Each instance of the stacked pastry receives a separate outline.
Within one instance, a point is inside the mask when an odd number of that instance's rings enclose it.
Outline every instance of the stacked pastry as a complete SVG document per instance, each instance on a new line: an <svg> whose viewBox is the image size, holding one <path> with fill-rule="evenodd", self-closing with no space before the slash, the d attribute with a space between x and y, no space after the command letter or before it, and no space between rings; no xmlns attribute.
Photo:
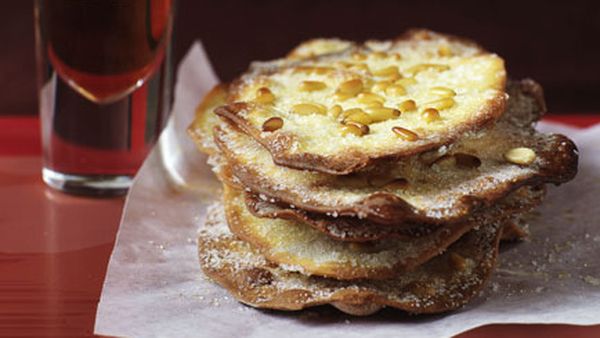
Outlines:
<svg viewBox="0 0 600 338"><path fill-rule="evenodd" d="M442 312L462 306L479 293L494 268L500 239L523 236L522 216L542 202L546 183L560 184L575 177L578 157L574 143L562 135L540 134L532 126L546 110L540 86L531 80L507 81L502 59L470 41L425 30L413 30L392 41L370 41L360 44L334 39L320 39L304 42L283 59L253 64L247 72L230 84L217 86L202 100L189 131L201 151L210 155L210 162L223 185L223 200L211 207L198 239L200 262L205 273L242 302L260 308L295 310L328 303L349 314L366 315L388 306L414 313Z"/></svg>

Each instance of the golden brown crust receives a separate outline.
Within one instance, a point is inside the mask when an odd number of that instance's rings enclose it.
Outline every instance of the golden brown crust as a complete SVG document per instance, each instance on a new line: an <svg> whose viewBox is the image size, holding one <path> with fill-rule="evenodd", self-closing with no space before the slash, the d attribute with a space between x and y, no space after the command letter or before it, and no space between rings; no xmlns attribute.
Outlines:
<svg viewBox="0 0 600 338"><path fill-rule="evenodd" d="M257 218L249 213L243 201L242 193L224 185L224 202L225 212L230 231L236 236L258 250L268 260L276 264L291 266L307 275L316 275L343 280L362 279L388 279L414 269L442 252L464 234L479 224L498 223L511 217L510 213L493 212L475 217L471 221L447 225L441 229L421 238L395 239L385 239L377 241L359 243L341 243L326 237L322 233L312 230L306 224L294 221L271 220L267 218ZM278 240L277 228L286 228L296 237L288 239L295 244L286 247L286 240ZM335 255L335 260L326 260L331 255ZM309 237L311 242L303 243ZM276 225L265 225L271 223ZM298 234L309 234L304 236Z"/></svg>
<svg viewBox="0 0 600 338"><path fill-rule="evenodd" d="M439 223L460 221L479 208L490 205L507 194L524 185L537 185L549 182L558 184L572 179L576 173L578 157L575 144L563 135L545 135L537 133L531 128L531 124L540 114L542 107L537 106L539 95L530 96L521 91L522 83L516 83L508 87L511 94L508 111L496 126L479 134L469 135L450 147L446 154L461 153L481 156L482 168L489 164L491 171L481 172L473 171L474 175L467 175L464 182L451 176L437 181L427 163L423 164L421 160L427 153L397 163L408 167L400 177L410 178L412 169L415 176L412 180L419 181L427 177L434 182L414 187L414 194L421 194L420 190L431 191L439 184L439 194L430 195L420 202L431 201L432 207L416 207L403 198L402 189L397 192L390 192L370 186L369 172L350 176L333 176L292 170L274 166L268 161L260 165L242 162L236 148L244 144L244 152L256 150L264 152L260 146L252 146L250 138L239 132L223 131L229 126L223 125L215 129L215 139L236 176L247 187L255 192L310 212L342 216L357 216L382 224ZM502 153L515 146L526 146L535 150L538 157L533 167L520 166L503 162ZM337 192L343 186L347 192L359 186L360 190L369 189L369 193L359 192L351 203L341 203L339 195L324 193ZM438 204L446 198L454 198L444 209L431 209ZM380 164L372 177L385 177L384 165ZM468 182L464 192L452 192L455 186ZM227 142L229 137L245 139L236 143ZM453 169L449 173L459 174L469 172ZM529 79L525 86L536 88ZM270 170L278 173L278 179L273 178ZM440 178L449 171L440 171ZM322 195L330 197L317 198Z"/></svg>
<svg viewBox="0 0 600 338"><path fill-rule="evenodd" d="M429 133L415 142L409 142L395 143L383 149L356 149L352 147L340 146L340 151L332 154L319 153L319 150L298 150L303 140L292 132L280 131L272 133L263 133L257 125L248 118L250 112L267 110L263 105L242 100L242 89L252 78L259 82L267 80L259 76L266 74L270 74L278 67L284 67L297 66L299 61L293 62L284 59L276 61L271 64L252 68L249 74L233 82L229 93L228 104L218 108L216 114L230 121L263 145L271 154L275 163L292 168L312 170L334 175L344 175L368 168L382 159L396 159L405 157L452 142L466 133L478 130L499 118L505 109L506 97L503 92L505 85L505 76L498 76L498 92L473 112L473 116L463 123L446 128L442 131ZM409 31L396 39L387 43L392 44L404 43L417 45L420 41L434 40L435 39L463 45L472 49L469 55L482 55L487 52L470 40L419 29ZM363 47L356 46L347 48L340 54L348 54L347 50L363 50L372 51L368 44ZM341 142L336 135L331 135L331 142ZM305 60L313 61L314 57Z"/></svg>
<svg viewBox="0 0 600 338"><path fill-rule="evenodd" d="M495 121L505 109L505 96L493 98L479 113L479 117L454 129L442 137L431 137L413 142L410 149L399 152L394 151L376 153L368 155L359 151L349 149L337 155L324 156L319 154L290 152L295 148L298 140L295 135L282 132L270 135L265 135L249 123L243 116L243 112L248 111L249 104L238 102L219 107L215 110L216 114L232 123L251 136L268 150L271 154L274 162L279 165L302 170L311 170L333 175L346 175L372 167L380 161L397 160L451 143L465 133L475 131Z"/></svg>
<svg viewBox="0 0 600 338"><path fill-rule="evenodd" d="M280 218L304 223L338 241L357 242L365 242L393 238L406 239L438 236L440 231L448 234L452 231L463 232L479 222L485 222L484 218L489 219L503 218L507 220L502 239L515 237L522 238L525 233L523 229L517 225L517 221L508 221L516 214L521 214L530 211L541 203L545 193L545 187L532 187L526 186L520 188L501 200L492 207L478 212L466 221L450 226L446 224L419 224L385 225L347 216L334 217L324 214L309 212L296 208L292 208L288 205L250 192L245 192L245 200L248 210L257 217L270 218ZM230 179L226 179L225 183L230 184Z"/></svg>
<svg viewBox="0 0 600 338"><path fill-rule="evenodd" d="M298 310L309 307L326 304L335 304L341 310L348 310L352 314L369 314L380 307L392 307L412 313L437 313L459 308L476 296L489 278L495 264L500 233L500 225L492 224L483 225L467 234L454 244L443 254L412 271L390 280L362 280L344 281L314 276L312 277L288 271L267 261L249 245L228 233L221 207L215 207L209 212L208 221L199 233L199 256L202 269L209 277L228 290L240 301L254 307L284 310ZM457 267L454 261L456 257L465 259L463 267Z"/></svg>

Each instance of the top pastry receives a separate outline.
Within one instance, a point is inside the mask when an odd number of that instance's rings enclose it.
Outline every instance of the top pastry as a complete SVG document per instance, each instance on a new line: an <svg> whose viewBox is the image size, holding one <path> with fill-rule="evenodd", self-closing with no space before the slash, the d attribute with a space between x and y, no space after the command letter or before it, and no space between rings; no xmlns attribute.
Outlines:
<svg viewBox="0 0 600 338"><path fill-rule="evenodd" d="M502 59L467 40L424 30L413 30L392 41L370 41L360 44L334 39L311 40L299 46L283 59L253 64L249 71L230 85L226 100L227 104L216 109L217 114L229 120L258 141L269 151L275 163L293 168L313 170L336 175L344 175L369 167L378 159L405 157L452 142L466 133L478 130L488 123L495 121L504 111L506 99L505 88L506 75Z"/></svg>

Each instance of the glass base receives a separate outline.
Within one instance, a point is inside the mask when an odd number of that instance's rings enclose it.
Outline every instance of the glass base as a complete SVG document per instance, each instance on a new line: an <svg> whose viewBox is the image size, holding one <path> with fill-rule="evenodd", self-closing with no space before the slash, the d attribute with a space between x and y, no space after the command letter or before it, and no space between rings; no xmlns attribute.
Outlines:
<svg viewBox="0 0 600 338"><path fill-rule="evenodd" d="M133 178L126 175L77 175L60 173L44 167L42 170L43 181L49 186L53 188L67 193L81 195L103 197L125 195L132 183Z"/></svg>

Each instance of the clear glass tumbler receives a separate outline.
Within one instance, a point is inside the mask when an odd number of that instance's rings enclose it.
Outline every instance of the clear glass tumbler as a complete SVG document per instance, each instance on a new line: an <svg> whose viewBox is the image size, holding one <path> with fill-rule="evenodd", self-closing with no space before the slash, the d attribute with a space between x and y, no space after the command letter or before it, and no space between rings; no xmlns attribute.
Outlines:
<svg viewBox="0 0 600 338"><path fill-rule="evenodd" d="M171 66L171 40L175 6L173 0L35 0L34 15L35 19L39 98L43 153L43 179L49 186L66 192L87 195L117 195L125 193L131 184L133 177L156 140L166 121L171 102L172 77Z"/></svg>

